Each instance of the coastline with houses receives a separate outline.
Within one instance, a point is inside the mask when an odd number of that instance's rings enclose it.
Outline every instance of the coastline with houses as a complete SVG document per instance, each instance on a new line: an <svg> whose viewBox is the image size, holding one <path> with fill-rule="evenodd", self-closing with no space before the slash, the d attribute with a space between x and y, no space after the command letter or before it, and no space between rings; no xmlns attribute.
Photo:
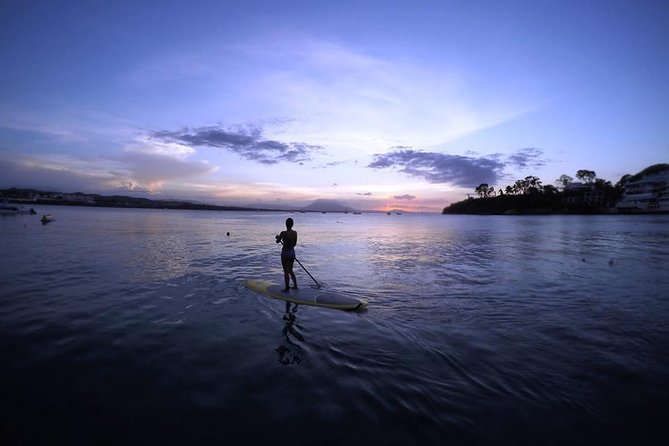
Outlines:
<svg viewBox="0 0 669 446"><path fill-rule="evenodd" d="M470 196L466 199L449 205L442 210L442 214L509 215L522 214L622 214L669 213L669 163L651 165L634 175L624 175L615 185L596 177L595 171L581 170L576 173L577 181L565 174L556 180L556 185L543 185L538 177L530 176L498 190L483 183L474 189L478 197ZM277 209L264 209L213 205L175 200L154 200L146 198L116 195L108 196L98 194L50 192L31 189L10 188L0 190L0 214L35 214L34 205L59 205L126 208L253 211Z"/></svg>
<svg viewBox="0 0 669 446"><path fill-rule="evenodd" d="M666 169L652 172L644 175L640 174L627 181L625 184L623 195L616 206L618 211L624 213L634 213L641 212L654 213L658 212L663 213L669 213L669 167Z"/></svg>
<svg viewBox="0 0 669 446"><path fill-rule="evenodd" d="M575 176L582 181L574 181L569 175L563 175L556 180L556 185L543 185L537 177L529 176L503 189L498 190L483 183L475 189L478 198L470 196L465 200L454 203L444 208L442 214L512 215L517 214L642 214L669 213L669 163L651 165L634 175L624 175L614 186L608 181L597 178L594 171L580 169Z"/></svg>

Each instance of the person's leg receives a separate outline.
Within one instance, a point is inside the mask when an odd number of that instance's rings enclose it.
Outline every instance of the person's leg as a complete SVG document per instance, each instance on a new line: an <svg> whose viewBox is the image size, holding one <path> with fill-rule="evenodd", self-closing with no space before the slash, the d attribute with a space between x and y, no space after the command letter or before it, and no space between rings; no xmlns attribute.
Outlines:
<svg viewBox="0 0 669 446"><path fill-rule="evenodd" d="M294 259L290 259L290 264L289 269L290 277L292 278L294 286L293 288L296 289L298 288L296 280L296 276L293 270L294 260L296 259L292 258Z"/></svg>
<svg viewBox="0 0 669 446"><path fill-rule="evenodd" d="M289 277L290 265L289 260L283 257L281 258L284 274L284 280L285 286L283 290L281 291L288 291L289 289Z"/></svg>

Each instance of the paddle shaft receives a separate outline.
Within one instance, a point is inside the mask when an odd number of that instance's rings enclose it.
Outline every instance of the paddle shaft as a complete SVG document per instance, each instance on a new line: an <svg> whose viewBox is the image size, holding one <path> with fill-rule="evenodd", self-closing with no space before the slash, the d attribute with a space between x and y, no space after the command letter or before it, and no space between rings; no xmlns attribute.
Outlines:
<svg viewBox="0 0 669 446"><path fill-rule="evenodd" d="M319 289L321 286L316 280L309 272L301 263L296 257L295 260L305 271L309 276L316 284Z"/></svg>
<svg viewBox="0 0 669 446"><path fill-rule="evenodd" d="M321 286L316 280L302 264L295 256L295 260L309 276L316 284L319 289ZM280 243L283 245L283 241L281 239Z"/></svg>

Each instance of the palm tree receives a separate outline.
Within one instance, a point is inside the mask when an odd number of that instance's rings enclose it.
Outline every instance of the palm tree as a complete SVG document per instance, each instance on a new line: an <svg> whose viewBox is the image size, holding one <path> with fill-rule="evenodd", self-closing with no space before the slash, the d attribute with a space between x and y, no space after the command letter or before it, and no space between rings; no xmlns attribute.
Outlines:
<svg viewBox="0 0 669 446"><path fill-rule="evenodd" d="M525 193L529 193L538 192L542 184L540 179L538 177L534 176L527 176L525 179L526 189Z"/></svg>
<svg viewBox="0 0 669 446"><path fill-rule="evenodd" d="M476 191L480 198L487 197L488 193L488 187L489 187L487 183L482 183L474 189Z"/></svg>
<svg viewBox="0 0 669 446"><path fill-rule="evenodd" d="M518 194L525 194L527 190L528 186L526 180L517 180L514 186L515 189Z"/></svg>

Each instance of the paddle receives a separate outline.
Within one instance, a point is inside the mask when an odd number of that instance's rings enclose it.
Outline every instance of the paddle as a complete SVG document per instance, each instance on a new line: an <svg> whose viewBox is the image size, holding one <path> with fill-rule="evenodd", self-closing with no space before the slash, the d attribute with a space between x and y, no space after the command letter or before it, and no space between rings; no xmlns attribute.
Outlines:
<svg viewBox="0 0 669 446"><path fill-rule="evenodd" d="M316 280L309 272L301 263L296 257L295 259L297 262L305 271L312 279L316 283L317 287L318 288L322 287L321 286Z"/></svg>
<svg viewBox="0 0 669 446"><path fill-rule="evenodd" d="M296 257L295 260L309 276L316 284L318 289L320 289L321 286L316 280L302 264ZM283 241L281 239L280 243L283 245ZM278 239L278 236L277 237Z"/></svg>

